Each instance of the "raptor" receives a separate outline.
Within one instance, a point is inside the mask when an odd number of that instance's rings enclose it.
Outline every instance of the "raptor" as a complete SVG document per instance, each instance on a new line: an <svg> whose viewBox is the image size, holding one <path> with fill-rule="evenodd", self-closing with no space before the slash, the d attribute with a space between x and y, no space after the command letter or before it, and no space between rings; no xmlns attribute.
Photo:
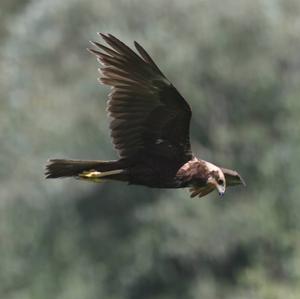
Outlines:
<svg viewBox="0 0 300 299"><path fill-rule="evenodd" d="M46 178L54 178L73 177L84 180L98 182L105 180L123 181L127 183L157 188L190 188L191 197L197 196L202 197L216 189L220 195L224 194L227 186L245 185L244 181L237 171L217 166L207 161L197 158L191 150L189 131L192 112L187 102L162 72L150 56L140 44L134 42L136 52L111 34L100 34L105 43L92 42L94 47L88 50L95 54L101 65L99 71L101 75L100 82L110 86L111 90L108 97L107 110L111 120L110 125L111 135L114 146L118 153L119 159L112 161L93 160L89 161L60 159L52 159L48 161L45 172Z"/></svg>

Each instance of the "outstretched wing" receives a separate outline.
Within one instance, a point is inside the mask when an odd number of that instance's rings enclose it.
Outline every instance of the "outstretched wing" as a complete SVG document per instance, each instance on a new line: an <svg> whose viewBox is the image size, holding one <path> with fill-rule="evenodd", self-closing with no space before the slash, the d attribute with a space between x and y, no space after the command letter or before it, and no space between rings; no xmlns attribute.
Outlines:
<svg viewBox="0 0 300 299"><path fill-rule="evenodd" d="M172 159L184 163L192 158L189 136L189 128L191 116L190 106L163 74L145 50L136 42L134 43L138 54L112 35L100 34L109 47L96 42L92 42L98 49L88 49L97 56L102 66L99 71L102 75L100 81L105 84L111 86L107 109L112 119L110 126L113 143L121 158L135 158L139 156L159 156Z"/></svg>

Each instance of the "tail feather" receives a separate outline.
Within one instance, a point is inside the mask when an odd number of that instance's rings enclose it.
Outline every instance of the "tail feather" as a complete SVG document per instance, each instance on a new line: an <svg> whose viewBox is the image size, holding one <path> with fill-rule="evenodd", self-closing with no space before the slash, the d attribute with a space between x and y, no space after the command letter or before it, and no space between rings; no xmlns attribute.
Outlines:
<svg viewBox="0 0 300 299"><path fill-rule="evenodd" d="M119 174L123 171L121 163L118 161L90 161L76 160L56 159L52 159L48 161L45 170L45 178L61 178L66 177L89 178L88 173L98 173L98 177L99 176L103 177L115 174Z"/></svg>

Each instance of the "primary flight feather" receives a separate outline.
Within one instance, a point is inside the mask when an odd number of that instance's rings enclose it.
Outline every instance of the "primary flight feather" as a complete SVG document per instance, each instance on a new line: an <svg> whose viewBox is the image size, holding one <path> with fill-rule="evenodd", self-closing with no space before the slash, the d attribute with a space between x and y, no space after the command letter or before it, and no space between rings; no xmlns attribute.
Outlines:
<svg viewBox="0 0 300 299"><path fill-rule="evenodd" d="M240 175L235 171L219 167L209 162L196 158L191 149L189 134L190 121L192 113L189 105L172 84L164 75L143 47L136 42L134 43L137 53L111 34L106 35L100 34L107 45L96 42L91 43L96 47L88 50L96 55L101 65L99 70L101 74L100 82L111 87L107 104L107 111L111 118L110 127L113 144L119 155L119 159L114 161L89 161L58 159L51 159L46 166L46 178L75 177L79 179L94 181L111 180L124 181L130 184L144 185L149 187L164 188L179 188L190 187L191 197L197 196L202 197L216 189L220 195L224 194L226 186L245 184Z"/></svg>

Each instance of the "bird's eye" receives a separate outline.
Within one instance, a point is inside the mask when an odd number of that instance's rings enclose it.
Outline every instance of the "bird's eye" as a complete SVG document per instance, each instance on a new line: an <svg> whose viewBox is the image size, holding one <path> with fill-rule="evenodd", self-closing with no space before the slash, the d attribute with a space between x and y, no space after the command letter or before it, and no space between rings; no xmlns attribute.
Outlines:
<svg viewBox="0 0 300 299"><path fill-rule="evenodd" d="M223 185L224 183L225 182L221 179L220 179L217 181L219 185Z"/></svg>

